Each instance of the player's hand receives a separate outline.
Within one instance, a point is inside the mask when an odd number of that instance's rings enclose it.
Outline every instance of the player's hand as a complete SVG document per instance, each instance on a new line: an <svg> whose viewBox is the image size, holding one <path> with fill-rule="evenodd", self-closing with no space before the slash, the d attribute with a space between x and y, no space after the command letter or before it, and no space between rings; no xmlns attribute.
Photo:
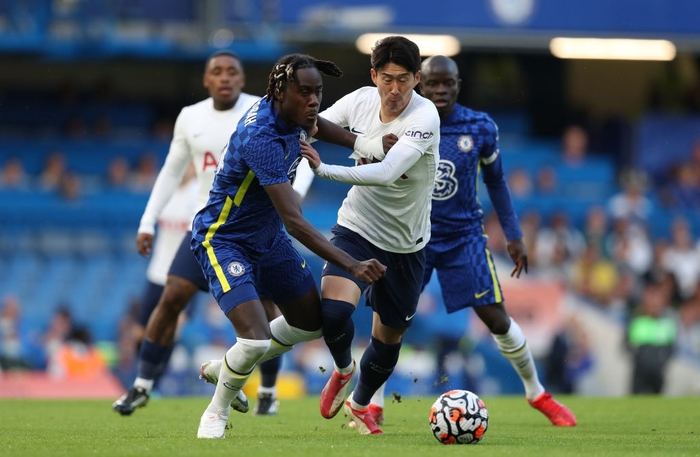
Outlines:
<svg viewBox="0 0 700 457"><path fill-rule="evenodd" d="M142 256L147 257L151 254L154 236L150 234L146 233L138 233L136 238L137 250Z"/></svg>
<svg viewBox="0 0 700 457"><path fill-rule="evenodd" d="M386 273L386 266L385 266L375 259L371 259L359 262L351 268L351 273L357 278L370 284L384 277Z"/></svg>
<svg viewBox="0 0 700 457"><path fill-rule="evenodd" d="M522 239L518 239L507 242L507 252L515 264L510 276L513 277L519 278L522 271L524 270L527 275L528 271L528 256Z"/></svg>
<svg viewBox="0 0 700 457"><path fill-rule="evenodd" d="M382 142L383 150L385 154L388 153L392 146L398 142L398 137L394 134L389 134L382 137Z"/></svg>
<svg viewBox="0 0 700 457"><path fill-rule="evenodd" d="M311 145L311 144L304 140L300 140L301 152L303 157L307 159L311 168L314 169L319 167L322 162L318 153Z"/></svg>

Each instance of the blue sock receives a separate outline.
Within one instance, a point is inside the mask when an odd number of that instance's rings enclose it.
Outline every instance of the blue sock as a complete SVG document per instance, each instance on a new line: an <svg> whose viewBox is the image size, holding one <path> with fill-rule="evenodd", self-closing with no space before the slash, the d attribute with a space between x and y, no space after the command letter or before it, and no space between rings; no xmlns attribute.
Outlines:
<svg viewBox="0 0 700 457"><path fill-rule="evenodd" d="M379 387L387 380L394 369L398 361L401 344L387 345L376 339L372 338L369 345L364 353L360 363L360 376L353 394L353 400L360 405L368 405L372 397Z"/></svg>
<svg viewBox="0 0 700 457"><path fill-rule="evenodd" d="M276 383L277 377L281 364L281 357L275 357L258 365L260 370L261 378L261 386L266 388L270 388L274 387Z"/></svg>
<svg viewBox="0 0 700 457"><path fill-rule="evenodd" d="M138 373L138 377L145 379L154 380L164 371L165 367L164 361L167 361L172 351L172 347L163 346L146 339L144 339L141 345L139 356Z"/></svg>
<svg viewBox="0 0 700 457"><path fill-rule="evenodd" d="M351 347L354 336L354 323L352 319L352 315L356 307L348 302L330 299L322 299L323 335L326 344L337 366L341 368L349 366L352 362Z"/></svg>

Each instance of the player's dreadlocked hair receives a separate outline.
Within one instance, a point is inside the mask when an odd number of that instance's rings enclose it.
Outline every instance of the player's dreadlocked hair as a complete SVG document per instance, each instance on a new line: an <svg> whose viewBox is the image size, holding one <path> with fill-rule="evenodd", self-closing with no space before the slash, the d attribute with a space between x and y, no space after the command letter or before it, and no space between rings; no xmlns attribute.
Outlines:
<svg viewBox="0 0 700 457"><path fill-rule="evenodd" d="M285 91L288 82L294 81L297 70L307 68L316 68L323 74L334 77L340 77L344 74L335 63L328 61L318 60L308 55L300 54L290 54L279 59L270 73L266 99L270 102L274 97L275 93L281 93Z"/></svg>

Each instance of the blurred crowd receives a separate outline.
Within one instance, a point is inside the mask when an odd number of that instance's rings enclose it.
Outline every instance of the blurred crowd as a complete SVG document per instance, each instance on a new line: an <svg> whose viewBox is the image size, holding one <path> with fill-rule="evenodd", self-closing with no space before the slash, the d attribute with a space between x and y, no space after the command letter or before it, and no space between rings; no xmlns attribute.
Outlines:
<svg viewBox="0 0 700 457"><path fill-rule="evenodd" d="M117 156L110 159L107 169L102 177L89 174L80 174L69 169L66 164L66 155L63 151L55 150L48 154L45 160L43 168L38 174L32 175L26 171L21 157L12 157L7 159L0 170L0 190L15 191L54 193L66 201L72 201L79 200L85 192L116 191L124 191L148 195L155 181L159 170L160 162L158 155L150 151L145 151L134 164L129 159L123 156Z"/></svg>

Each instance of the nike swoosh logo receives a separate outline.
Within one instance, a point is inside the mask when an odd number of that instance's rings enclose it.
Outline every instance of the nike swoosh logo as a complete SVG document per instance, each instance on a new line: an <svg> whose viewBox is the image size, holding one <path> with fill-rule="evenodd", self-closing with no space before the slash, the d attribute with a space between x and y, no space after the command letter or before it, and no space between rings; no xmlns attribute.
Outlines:
<svg viewBox="0 0 700 457"><path fill-rule="evenodd" d="M353 127L352 129L351 127L351 132L357 134L364 135L364 132L362 132L357 130Z"/></svg>
<svg viewBox="0 0 700 457"><path fill-rule="evenodd" d="M477 299L481 298L489 292L489 290L487 290L480 293L475 293L474 296Z"/></svg>
<svg viewBox="0 0 700 457"><path fill-rule="evenodd" d="M414 317L416 313L413 314L409 316L406 316L405 320L408 321L409 321Z"/></svg>
<svg viewBox="0 0 700 457"><path fill-rule="evenodd" d="M306 261L304 260L301 265L301 266L303 270L306 266Z"/></svg>

